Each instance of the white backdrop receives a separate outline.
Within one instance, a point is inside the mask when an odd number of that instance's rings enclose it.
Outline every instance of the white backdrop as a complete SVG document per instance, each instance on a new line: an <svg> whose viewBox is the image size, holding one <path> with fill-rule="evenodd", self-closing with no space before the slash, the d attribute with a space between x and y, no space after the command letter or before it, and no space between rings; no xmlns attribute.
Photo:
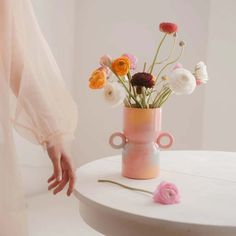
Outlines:
<svg viewBox="0 0 236 236"><path fill-rule="evenodd" d="M236 53L234 25L236 18L234 11L236 4L234 0L223 1L219 0L148 0L144 1L126 0L115 1L111 0L33 0L40 25L62 70L64 77L78 104L79 112L79 123L73 148L73 154L79 165L83 163L120 152L111 149L108 144L109 135L113 132L122 130L122 107L111 108L104 102L100 91L91 91L88 87L88 79L92 70L97 67L100 56L107 53L115 58L126 51L137 55L141 66L145 59L151 60L155 51L156 44L161 36L158 30L159 23L163 21L173 21L179 25L179 38L187 40L187 48L181 61L186 68L192 69L197 62L201 60L206 61L209 67L210 81L206 88L200 88L193 95L180 97L173 96L163 109L163 130L172 132L175 137L175 144L173 149L207 149L236 150L234 136L235 127L234 122L236 117L234 88L236 84L234 77L234 57ZM48 161L40 148L30 144L17 136L16 143L21 162L26 166L34 166L38 168L49 165ZM35 174L36 180L46 174L42 171L39 176ZM25 180L29 176L25 174Z"/></svg>
<svg viewBox="0 0 236 236"><path fill-rule="evenodd" d="M208 48L208 56L207 60L211 81L206 89L205 98L205 108L203 113L204 117L204 124L203 129L204 133L203 138L203 149L214 149L221 150L236 151L236 141L235 137L236 129L236 94L235 90L236 86L236 73L235 75L236 62L235 58L236 52L236 31L235 33L236 16L235 12L236 6L236 1L232 0L223 1L219 0L211 0L209 23Z"/></svg>

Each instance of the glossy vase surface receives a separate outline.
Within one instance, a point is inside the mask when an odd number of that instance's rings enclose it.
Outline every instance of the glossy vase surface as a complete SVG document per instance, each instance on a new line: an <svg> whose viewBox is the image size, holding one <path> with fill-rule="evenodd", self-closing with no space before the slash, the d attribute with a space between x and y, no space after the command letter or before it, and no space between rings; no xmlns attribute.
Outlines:
<svg viewBox="0 0 236 236"><path fill-rule="evenodd" d="M122 155L122 175L129 178L138 179L149 179L154 178L158 176L160 171L160 152L159 148L169 148L173 142L173 138L171 134L167 133L161 132L161 109L157 108L153 109L149 109L129 108L125 107L123 117L123 133L114 133L110 138L110 143L115 149L123 148ZM122 141L121 144L117 145L113 142L116 137L120 137ZM161 143L161 139L165 137L168 138L168 143L164 145Z"/></svg>

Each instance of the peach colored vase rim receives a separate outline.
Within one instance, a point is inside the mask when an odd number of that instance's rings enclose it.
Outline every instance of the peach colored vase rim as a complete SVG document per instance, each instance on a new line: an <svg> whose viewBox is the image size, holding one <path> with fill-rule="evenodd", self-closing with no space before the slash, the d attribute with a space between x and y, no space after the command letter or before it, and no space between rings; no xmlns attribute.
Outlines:
<svg viewBox="0 0 236 236"><path fill-rule="evenodd" d="M138 108L128 107L124 106L124 109L129 110L146 110L144 111L151 110L149 111L158 110L162 110L162 108Z"/></svg>

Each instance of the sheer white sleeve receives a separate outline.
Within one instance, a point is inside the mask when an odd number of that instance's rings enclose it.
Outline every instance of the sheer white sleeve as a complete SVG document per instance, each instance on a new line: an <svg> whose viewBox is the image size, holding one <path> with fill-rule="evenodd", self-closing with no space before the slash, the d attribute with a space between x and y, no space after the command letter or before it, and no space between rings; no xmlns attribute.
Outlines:
<svg viewBox="0 0 236 236"><path fill-rule="evenodd" d="M77 107L72 97L66 87L54 58L40 30L34 14L30 0L13 1L12 22L12 46L11 82L11 86L16 96L14 112L12 120L15 128L21 135L30 141L42 145L51 146L58 142L72 140L77 123Z"/></svg>

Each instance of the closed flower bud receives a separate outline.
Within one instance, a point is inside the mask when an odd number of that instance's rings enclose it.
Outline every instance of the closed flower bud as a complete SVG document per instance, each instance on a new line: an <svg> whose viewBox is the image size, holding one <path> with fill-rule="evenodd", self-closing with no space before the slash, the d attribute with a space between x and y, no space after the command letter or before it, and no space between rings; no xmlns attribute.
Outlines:
<svg viewBox="0 0 236 236"><path fill-rule="evenodd" d="M184 41L180 41L179 44L180 47L182 47L186 46L186 42Z"/></svg>

